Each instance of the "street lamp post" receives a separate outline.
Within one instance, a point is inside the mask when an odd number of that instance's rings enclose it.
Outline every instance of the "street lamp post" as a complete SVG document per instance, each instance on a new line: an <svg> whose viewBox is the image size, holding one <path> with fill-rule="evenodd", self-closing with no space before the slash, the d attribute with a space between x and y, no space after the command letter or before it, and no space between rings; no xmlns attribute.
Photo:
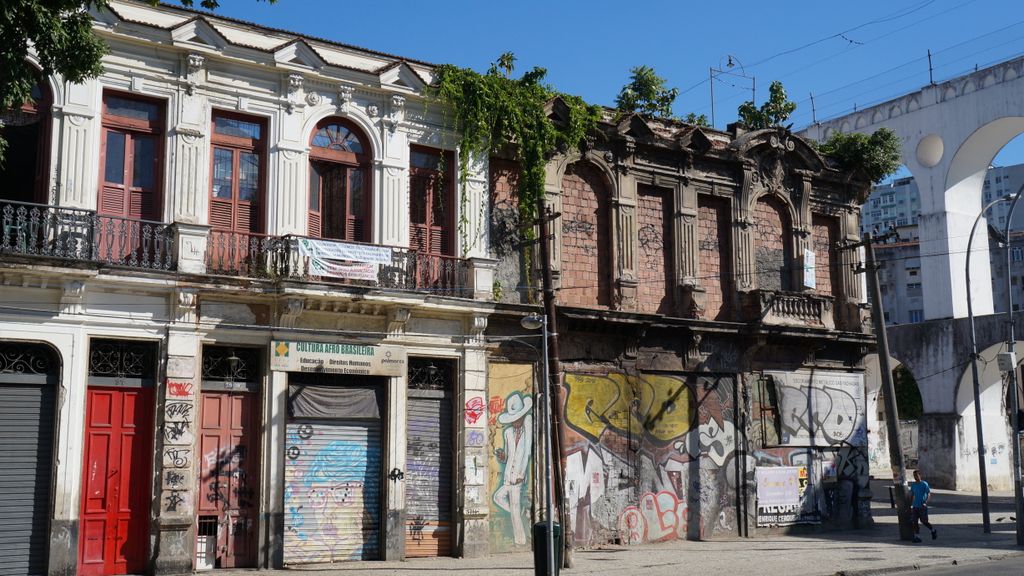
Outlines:
<svg viewBox="0 0 1024 576"><path fill-rule="evenodd" d="M1014 495L1016 515L1016 544L1024 547L1024 498L1022 498L1021 470L1020 425L1020 400L1017 388L1017 368L1015 363L1008 372L1008 378L1011 391L1012 424L1013 434L1013 467ZM1013 199L1007 217L1005 228L1005 253L1007 277L1007 350L1013 358L1015 345L1015 335L1012 304L1013 296L1011 276L1010 230L1014 211L1024 189L1023 184Z"/></svg>
<svg viewBox="0 0 1024 576"><path fill-rule="evenodd" d="M554 487L552 479L553 457L551 396L550 383L550 374L548 364L548 332L547 315L533 314L522 318L521 325L525 328L531 330L542 329L542 360L543 366L542 393L544 410L543 414L545 447L545 465L544 469L545 483L545 488L547 563L547 576L555 576L555 541L553 525L553 495Z"/></svg>
<svg viewBox="0 0 1024 576"><path fill-rule="evenodd" d="M987 473L985 461L986 455L985 449L982 416L980 402L980 384L977 363L978 354L976 336L975 320L973 312L970 267L973 241L978 224L990 208L997 203L1008 200L1009 196L991 201L983 208L976 218L972 227L968 242L965 269L968 314L970 326L971 356L972 377L978 451L979 478L981 489L983 524L983 533L991 533L988 486L987 482Z"/></svg>

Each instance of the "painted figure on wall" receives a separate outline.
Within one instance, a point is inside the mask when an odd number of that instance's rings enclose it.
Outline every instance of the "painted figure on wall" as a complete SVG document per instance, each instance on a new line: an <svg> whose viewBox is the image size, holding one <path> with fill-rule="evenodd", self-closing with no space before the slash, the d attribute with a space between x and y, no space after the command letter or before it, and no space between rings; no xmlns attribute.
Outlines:
<svg viewBox="0 0 1024 576"><path fill-rule="evenodd" d="M524 518L526 512L523 505L527 484L533 440L533 431L531 411L534 402L530 396L523 397L519 392L513 392L505 401L505 410L497 418L498 423L504 427L503 431L504 447L495 450L495 457L503 465L502 484L494 493L493 498L498 507L510 514L513 528L513 538L516 545L521 546L526 544L527 540Z"/></svg>

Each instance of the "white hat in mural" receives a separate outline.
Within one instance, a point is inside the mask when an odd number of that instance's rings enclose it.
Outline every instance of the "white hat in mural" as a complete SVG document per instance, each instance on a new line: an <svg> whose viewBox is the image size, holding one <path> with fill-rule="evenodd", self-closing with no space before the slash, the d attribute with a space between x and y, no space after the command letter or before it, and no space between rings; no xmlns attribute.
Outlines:
<svg viewBox="0 0 1024 576"><path fill-rule="evenodd" d="M507 399L504 412L498 416L497 421L502 424L510 424L522 418L531 410L533 403L532 397L528 396L524 399L518 392L514 392Z"/></svg>

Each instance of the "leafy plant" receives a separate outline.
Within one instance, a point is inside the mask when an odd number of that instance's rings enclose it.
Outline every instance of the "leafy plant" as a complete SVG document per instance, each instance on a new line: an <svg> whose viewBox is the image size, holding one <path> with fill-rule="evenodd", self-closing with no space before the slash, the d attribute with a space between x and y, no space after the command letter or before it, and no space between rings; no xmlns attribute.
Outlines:
<svg viewBox="0 0 1024 576"><path fill-rule="evenodd" d="M580 97L558 92L545 83L546 70L537 66L516 79L512 77L515 59L511 53L504 53L484 74L452 65L442 65L436 69L436 81L428 89L428 94L444 105L445 114L459 136L459 181L464 184L472 161L502 150L511 150L519 167L518 209L521 221L530 221L537 215L538 201L544 194L545 166L549 155L556 150L578 147L595 128L600 117L600 108L585 103ZM567 121L557 123L549 117L548 105L557 96L568 108ZM468 228L466 210L462 210L459 228L464 240ZM459 186L463 190L461 202L464 209L468 204L466 186ZM462 242L468 248L470 243Z"/></svg>
<svg viewBox="0 0 1024 576"><path fill-rule="evenodd" d="M841 170L858 174L873 183L877 183L896 172L901 164L901 141L894 131L888 128L880 128L869 136L861 133L842 133L834 130L826 141L817 146L820 152L833 158Z"/></svg>
<svg viewBox="0 0 1024 576"><path fill-rule="evenodd" d="M702 127L711 127L710 123L706 115L702 114L698 115L692 112L686 115L683 119L684 122L694 125Z"/></svg>
<svg viewBox="0 0 1024 576"><path fill-rule="evenodd" d="M665 79L657 75L652 67L642 65L630 69L630 81L620 91L615 100L616 108L622 112L636 112L650 117L674 118L672 107L679 94L679 88L667 88Z"/></svg>
<svg viewBox="0 0 1024 576"><path fill-rule="evenodd" d="M797 107L795 103L789 100L782 83L776 80L772 82L769 88L769 99L758 109L753 101L747 101L741 104L738 109L739 120L748 128L754 130L780 126L787 120ZM784 127L788 130L791 125Z"/></svg>

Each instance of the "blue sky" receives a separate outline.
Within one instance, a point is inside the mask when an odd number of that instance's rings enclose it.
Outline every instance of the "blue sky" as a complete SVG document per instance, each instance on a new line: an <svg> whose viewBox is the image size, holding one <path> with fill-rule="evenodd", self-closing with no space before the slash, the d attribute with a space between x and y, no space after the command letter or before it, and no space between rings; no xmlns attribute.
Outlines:
<svg viewBox="0 0 1024 576"><path fill-rule="evenodd" d="M520 73L534 66L546 67L553 86L594 103L611 105L633 66L647 64L682 91L674 110L681 116L693 111L711 116L709 67L722 68L756 78L758 101L765 96L771 80L781 80L798 108L792 119L795 129L812 122L810 96L813 92L818 120L833 117L920 88L929 82L927 50L932 50L935 81L941 81L1024 53L1024 14L1017 0L862 0L858 2L828 2L801 0L771 3L742 0L710 2L676 1L620 2L564 0L503 2L466 0L363 2L332 0L279 0L274 6L252 0L221 0L220 14L430 62L450 63L483 71L501 52L514 51ZM716 127L734 121L736 107L751 95L751 80L724 74L714 82ZM998 164L1024 162L1024 139L1012 141L996 160ZM727 67L731 55L734 67Z"/></svg>

